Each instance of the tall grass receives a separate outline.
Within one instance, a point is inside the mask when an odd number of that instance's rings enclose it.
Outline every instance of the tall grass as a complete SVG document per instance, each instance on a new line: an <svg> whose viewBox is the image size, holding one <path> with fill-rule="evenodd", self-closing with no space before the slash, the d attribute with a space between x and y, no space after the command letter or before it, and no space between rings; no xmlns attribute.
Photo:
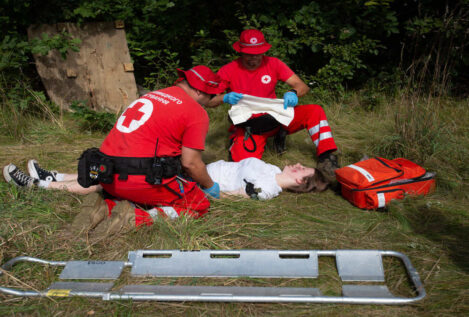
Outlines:
<svg viewBox="0 0 469 317"><path fill-rule="evenodd" d="M53 125L64 130L64 125L61 110L51 102L47 100L43 92L34 91L30 86L27 81L20 81L8 82L4 76L0 76L0 120L1 124L0 129L3 135L7 135L17 139L22 139L29 128L39 119L44 119L49 121Z"/></svg>
<svg viewBox="0 0 469 317"><path fill-rule="evenodd" d="M467 121L469 106L468 101L445 98L416 97L407 92L397 97L375 94L370 102L370 95L359 93L325 99L323 104L341 153L340 160L342 165L356 162L362 155L387 157L404 156L439 174L436 193L423 198L393 202L386 212L366 212L354 207L332 191L316 194L283 193L272 201L257 201L242 199L225 199L214 201L207 216L201 219L160 219L152 226L121 236L114 236L95 243L67 234L69 226L79 211L83 197L69 193L36 189L22 190L0 182L0 263L22 254L52 260L126 260L127 251L141 249L385 249L402 252L408 256L418 271L428 293L427 299L412 306L271 304L229 303L165 303L139 302L104 302L99 299L64 298L58 299L19 298L0 294L0 315L84 315L107 316L111 315L270 316L352 315L379 316L447 316L468 314L469 308L467 293L469 286L469 255L466 250L469 236L468 158L469 140ZM24 168L28 158L37 158L46 168L71 171L76 169L76 159L84 148L98 145L105 135L85 132L68 116L61 117L71 136L56 137L63 130L46 115L34 123L41 127L51 126L45 138L38 137L42 129L24 129L20 137L36 142L24 146L21 138L9 134L6 142L0 142L0 166L13 162ZM198 279L194 278L142 279L138 283L194 285L229 285L317 287L326 295L340 295L341 283L333 259L319 261L319 279ZM269 144L263 160L280 166L297 162L312 166L316 165L313 145L307 132L303 131L287 137L287 153L278 157ZM228 121L225 108L208 110L211 121L204 157L207 162L227 158ZM43 289L56 280L59 272L52 268L23 265L12 272L21 283L3 275L1 284L24 289L24 283L35 289ZM411 291L399 263L385 260L384 267L390 291L397 295L410 296ZM28 126L33 115L21 117L19 112L18 119ZM311 95L304 99L303 103L320 103ZM118 285L136 282L125 275Z"/></svg>
<svg viewBox="0 0 469 317"><path fill-rule="evenodd" d="M445 137L448 133L440 120L442 110L438 100L431 97L424 99L417 96L405 95L395 100L388 110L391 114L393 119L393 124L391 133L376 147L376 151L390 157L406 157L423 163L428 158L436 154L440 143L444 141Z"/></svg>
<svg viewBox="0 0 469 317"><path fill-rule="evenodd" d="M414 92L406 89L393 96L380 96L380 103L370 109L368 102L368 98L360 93L353 93L324 106L329 118L335 138L342 153L341 160L343 165L353 163L359 160L363 155L389 158L404 157L411 160L437 174L439 188L454 197L469 196L465 193L469 187L469 168L467 162L469 155L469 132L467 122L469 100L429 95L422 95L420 91Z"/></svg>

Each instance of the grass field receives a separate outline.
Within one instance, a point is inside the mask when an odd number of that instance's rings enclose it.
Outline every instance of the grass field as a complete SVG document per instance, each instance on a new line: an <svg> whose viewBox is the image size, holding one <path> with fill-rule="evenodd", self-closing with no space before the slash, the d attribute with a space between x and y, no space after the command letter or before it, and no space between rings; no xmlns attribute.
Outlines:
<svg viewBox="0 0 469 317"><path fill-rule="evenodd" d="M312 250L363 249L395 250L407 255L419 273L428 296L416 304L405 306L318 304L185 303L145 302L105 302L100 299L80 298L21 298L0 294L0 315L93 316L139 316L162 315L215 316L337 316L452 316L469 314L469 170L468 166L469 146L469 102L465 100L408 97L404 95L391 97L379 95L372 100L363 98L360 93L351 93L341 99L322 100L341 153L339 162L344 165L356 162L364 155L392 158L404 156L437 173L437 190L425 198L408 198L392 203L385 212L369 212L358 209L330 190L320 194L303 194L285 193L270 201L226 199L213 202L210 213L203 219L159 220L151 227L92 243L79 239L68 238L67 228L79 210L83 197L71 193L35 189L21 190L0 181L0 263L24 255L51 260L126 260L128 251L142 249L304 249ZM14 115L4 99L1 117L0 166L13 162L24 169L29 158L36 158L46 168L69 172L75 172L78 155L86 148L100 145L105 134L81 132L76 121L67 116L48 114L49 119L33 120ZM332 260L320 259L319 278L314 280L283 279L277 280L255 279L158 279L160 284L284 286L300 286L317 287L326 295L340 295L340 282ZM11 273L16 277L0 276L1 285L24 289L45 289L58 277L58 270L36 265L17 265ZM270 143L263 160L278 165L298 162L315 167L314 150L306 131L288 137L286 154L278 158ZM206 162L227 158L227 134L226 106L209 111L211 125L204 157ZM385 260L384 264L389 288L395 295L414 296L399 261ZM319 102L309 97L302 102Z"/></svg>

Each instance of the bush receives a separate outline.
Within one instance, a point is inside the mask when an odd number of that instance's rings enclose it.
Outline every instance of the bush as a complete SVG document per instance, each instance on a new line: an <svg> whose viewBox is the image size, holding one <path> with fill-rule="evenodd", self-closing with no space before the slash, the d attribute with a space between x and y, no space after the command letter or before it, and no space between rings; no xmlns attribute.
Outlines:
<svg viewBox="0 0 469 317"><path fill-rule="evenodd" d="M88 107L84 101L74 101L70 107L73 111L71 115L79 121L81 129L89 131L100 132L107 132L111 130L114 124L117 119L117 115L112 113L104 112L98 112L93 110Z"/></svg>
<svg viewBox="0 0 469 317"><path fill-rule="evenodd" d="M0 9L0 26L6 35L0 44L0 69L7 67L16 70L26 67L31 61L30 52L46 52L50 49L58 49L63 53L77 45L64 34L59 38L42 38L37 42L27 43L26 30L29 25L39 23L106 21L120 19L125 21L128 43L134 63L137 82L147 88L159 87L171 84L177 67L188 68L195 64L205 64L217 69L237 55L230 45L238 39L239 33L246 28L260 28L265 34L267 39L273 46L269 53L282 59L307 81L314 81L323 88L342 91L346 88L362 88L370 79L390 77L399 69L406 71L406 81L412 81L415 88L425 88L441 94L449 87L461 94L467 93L467 77L469 65L469 56L467 52L468 23L467 16L468 0L447 1L423 0L405 0L401 1L383 0L364 1L348 0L317 1L263 0L252 2L225 2L221 7L217 1L157 0L129 1L93 0L59 2L55 0L49 0L41 2L24 1L19 4L9 0ZM60 5L63 10L54 12L50 8Z"/></svg>

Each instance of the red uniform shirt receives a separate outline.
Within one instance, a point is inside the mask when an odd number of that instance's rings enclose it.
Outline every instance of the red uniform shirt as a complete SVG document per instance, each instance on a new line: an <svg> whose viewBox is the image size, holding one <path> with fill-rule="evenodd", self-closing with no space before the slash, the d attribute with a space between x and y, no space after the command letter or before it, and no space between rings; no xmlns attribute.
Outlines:
<svg viewBox="0 0 469 317"><path fill-rule="evenodd" d="M218 75L223 79L227 81L229 89L234 92L248 94L254 96L268 98L276 98L275 87L278 80L285 82L289 78L295 73L284 63L280 60L273 57L264 56L260 66L254 70L248 70L243 66L240 58L237 59L225 65L218 71Z"/></svg>
<svg viewBox="0 0 469 317"><path fill-rule="evenodd" d="M146 94L129 105L117 121L113 128L103 142L100 149L103 153L111 156L128 157L154 157L156 144L158 138L157 156L180 156L182 146L200 150L204 149L205 138L209 127L209 119L205 110L179 87L174 86Z"/></svg>

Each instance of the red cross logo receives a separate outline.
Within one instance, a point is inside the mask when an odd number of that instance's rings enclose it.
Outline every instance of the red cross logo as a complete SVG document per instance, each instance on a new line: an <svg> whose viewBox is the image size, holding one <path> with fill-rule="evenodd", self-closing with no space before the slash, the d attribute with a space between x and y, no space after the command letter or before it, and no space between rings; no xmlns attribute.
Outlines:
<svg viewBox="0 0 469 317"><path fill-rule="evenodd" d="M124 112L123 116L125 116L125 119L122 125L128 128L133 120L139 121L145 113L139 110L145 105L141 102L137 102L133 107L129 108Z"/></svg>
<svg viewBox="0 0 469 317"><path fill-rule="evenodd" d="M262 75L261 82L264 84L269 84L271 81L271 77L268 75L264 75L263 77Z"/></svg>
<svg viewBox="0 0 469 317"><path fill-rule="evenodd" d="M123 133L130 133L136 130L144 124L150 118L153 111L153 103L147 99L142 98L133 102L124 112L119 118L116 124L116 129Z"/></svg>

